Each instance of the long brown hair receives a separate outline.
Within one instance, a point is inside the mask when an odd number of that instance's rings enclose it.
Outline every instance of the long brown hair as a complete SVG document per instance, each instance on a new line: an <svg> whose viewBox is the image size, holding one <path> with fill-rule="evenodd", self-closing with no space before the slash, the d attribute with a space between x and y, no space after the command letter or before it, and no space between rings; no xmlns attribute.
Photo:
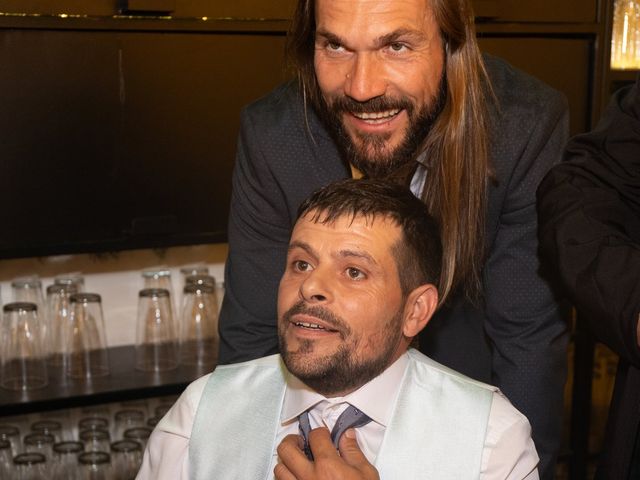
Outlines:
<svg viewBox="0 0 640 480"><path fill-rule="evenodd" d="M446 99L442 110L426 138L420 151L426 152L427 165L427 177L421 198L440 225L443 254L442 270L438 287L441 305L452 292L460 291L473 301L479 300L482 290L481 272L485 257L485 219L487 204L487 184L491 175L488 140L489 122L488 103L495 99L476 40L473 12L469 0L423 0L429 2L443 39L445 54ZM314 71L315 17L315 0L299 0L295 11L287 45L287 53L294 66L305 102L317 107L320 103L321 94Z"/></svg>

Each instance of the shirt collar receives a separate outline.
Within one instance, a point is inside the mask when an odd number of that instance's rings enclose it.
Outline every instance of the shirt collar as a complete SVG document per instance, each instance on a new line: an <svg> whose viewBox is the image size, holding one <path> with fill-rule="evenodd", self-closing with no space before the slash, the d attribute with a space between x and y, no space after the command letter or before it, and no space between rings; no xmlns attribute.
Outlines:
<svg viewBox="0 0 640 480"><path fill-rule="evenodd" d="M397 394L408 363L408 356L406 352L383 372L372 380L355 391L343 397L327 398L314 391L297 378L291 374L287 375L285 396L280 420L282 424L287 424L296 419L303 412L311 408L320 402L325 401L332 403L349 403L365 413L376 422L386 427L390 421Z"/></svg>

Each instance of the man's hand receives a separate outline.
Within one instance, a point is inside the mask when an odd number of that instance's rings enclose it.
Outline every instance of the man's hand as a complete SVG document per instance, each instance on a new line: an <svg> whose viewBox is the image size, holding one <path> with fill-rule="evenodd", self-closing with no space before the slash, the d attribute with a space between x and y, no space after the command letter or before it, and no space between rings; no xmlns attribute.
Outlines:
<svg viewBox="0 0 640 480"><path fill-rule="evenodd" d="M333 445L327 428L316 428L309 433L309 442L315 461L311 462L307 459L302 450L302 440L300 435L289 435L285 437L277 449L280 461L274 469L275 480L379 480L378 472L368 461L358 446L353 429L347 430L340 440L339 445L340 455Z"/></svg>

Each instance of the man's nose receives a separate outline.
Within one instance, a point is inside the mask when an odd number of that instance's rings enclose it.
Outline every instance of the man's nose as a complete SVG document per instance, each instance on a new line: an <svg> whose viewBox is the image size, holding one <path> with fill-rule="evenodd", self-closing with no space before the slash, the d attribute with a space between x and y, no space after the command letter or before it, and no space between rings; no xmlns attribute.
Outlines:
<svg viewBox="0 0 640 480"><path fill-rule="evenodd" d="M351 67L346 74L345 85L345 94L357 101L363 102L385 94L387 86L382 62L376 56L376 52L361 52L356 55L352 62Z"/></svg>
<svg viewBox="0 0 640 480"><path fill-rule="evenodd" d="M305 301L309 303L324 303L329 301L332 297L330 280L327 276L327 273L317 269L309 273L300 286L300 297Z"/></svg>

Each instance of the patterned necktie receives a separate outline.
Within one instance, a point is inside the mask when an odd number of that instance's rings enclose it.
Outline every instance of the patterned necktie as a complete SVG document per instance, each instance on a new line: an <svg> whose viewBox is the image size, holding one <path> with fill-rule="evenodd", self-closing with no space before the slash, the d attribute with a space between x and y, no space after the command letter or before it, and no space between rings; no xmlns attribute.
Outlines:
<svg viewBox="0 0 640 480"><path fill-rule="evenodd" d="M371 421L371 418L350 404L345 411L339 416L331 432L331 441L337 450L340 438L345 431L350 428L357 428L365 425ZM299 422L299 429L304 441L304 446L303 450L308 459L313 461L313 456L308 441L308 436L311 429L310 424L308 411L304 411L298 418Z"/></svg>

